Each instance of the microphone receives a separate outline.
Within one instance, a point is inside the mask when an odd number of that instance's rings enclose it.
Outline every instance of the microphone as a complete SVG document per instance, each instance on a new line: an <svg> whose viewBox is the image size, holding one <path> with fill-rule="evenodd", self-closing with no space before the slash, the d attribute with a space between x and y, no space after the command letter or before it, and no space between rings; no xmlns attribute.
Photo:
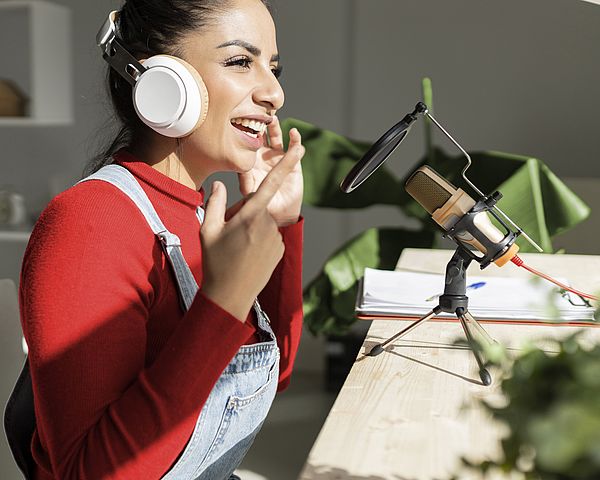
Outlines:
<svg viewBox="0 0 600 480"><path fill-rule="evenodd" d="M405 185L406 191L431 215L433 220L445 231L445 235L450 237L458 244L470 250L474 248L484 255L480 257L474 256L483 268L492 262L499 266L503 266L517 255L519 248L514 242L517 236L503 222L492 213L497 220L508 230L507 234L502 233L491 221L488 212L501 197L498 192L477 202L462 189L456 187L429 166L422 166L410 175Z"/></svg>
<svg viewBox="0 0 600 480"><path fill-rule="evenodd" d="M466 182L483 200L474 203L473 208L483 211L489 211L494 217L509 233L502 242L506 247L506 241L521 234L532 245L539 251L544 252L529 236L494 204L502 197L498 191L486 197L467 177L466 172L471 165L471 159L468 153L460 145L429 112L427 106L422 102L418 102L413 111L405 116L379 138L343 179L340 186L345 193L350 193L359 186L383 164L386 160L404 140L419 115L424 115L461 151L467 160L462 172L462 176ZM427 199L420 197L431 207L435 207L430 211L418 198L413 197L431 213L444 205L458 189L442 178L436 174L428 178L441 178L443 182L432 182L425 179L425 189L435 184L439 185L430 192L433 196L426 195ZM486 242L476 246L476 242L468 242L466 235L464 243L469 243L481 252L485 252L485 258L472 257L480 262L483 268L491 261L500 261L499 257L492 260L490 242L499 237L492 232L493 225L486 227L482 226L490 221L486 214L476 219L476 224L481 224L483 229L489 236L484 235ZM518 233L513 233L499 217L498 213L516 229ZM466 197L461 200L461 205L468 205L468 199L474 202L470 197L463 192ZM449 231L448 235L461 245L463 245L453 236L455 232ZM470 232L480 231L472 225ZM439 213L443 220L447 220L445 215ZM414 181L421 179L419 174ZM444 228L448 230L444 225L440 224Z"/></svg>

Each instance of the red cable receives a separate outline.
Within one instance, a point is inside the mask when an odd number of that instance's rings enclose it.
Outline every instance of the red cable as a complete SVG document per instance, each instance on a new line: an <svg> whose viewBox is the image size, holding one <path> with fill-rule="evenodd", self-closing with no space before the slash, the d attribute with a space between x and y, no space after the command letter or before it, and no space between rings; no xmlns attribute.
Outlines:
<svg viewBox="0 0 600 480"><path fill-rule="evenodd" d="M568 291L587 299L593 300L597 301L599 297L581 292L566 285L541 272L538 271L526 265L521 258L515 255L511 260L514 264L525 269L533 274L538 276L555 284L561 288Z"/></svg>

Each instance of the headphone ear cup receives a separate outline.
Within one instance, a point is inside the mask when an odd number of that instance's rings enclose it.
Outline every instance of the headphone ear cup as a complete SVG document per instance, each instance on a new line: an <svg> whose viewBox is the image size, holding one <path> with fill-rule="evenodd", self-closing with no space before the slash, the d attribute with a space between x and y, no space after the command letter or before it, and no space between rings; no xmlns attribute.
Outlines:
<svg viewBox="0 0 600 480"><path fill-rule="evenodd" d="M202 124L207 115L209 98L206 87L197 71L188 63L176 57L165 55L156 55L142 62L146 69L138 78L133 90L133 102L135 110L142 121L152 129L165 136L177 138L189 135Z"/></svg>
<svg viewBox="0 0 600 480"><path fill-rule="evenodd" d="M201 126L207 116L209 104L209 97L207 88L201 76L197 70L190 64L184 60L180 58L176 57L171 57L185 67L190 74L195 79L197 88L200 96L200 109L201 107L200 115L198 115L198 119L195 125L190 133L191 133Z"/></svg>

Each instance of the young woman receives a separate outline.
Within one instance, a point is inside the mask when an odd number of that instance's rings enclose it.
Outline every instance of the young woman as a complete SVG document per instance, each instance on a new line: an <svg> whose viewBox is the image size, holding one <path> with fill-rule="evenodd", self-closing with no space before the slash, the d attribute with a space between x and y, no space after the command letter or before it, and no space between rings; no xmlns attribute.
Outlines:
<svg viewBox="0 0 600 480"><path fill-rule="evenodd" d="M280 70L274 23L266 5L260 0L128 0L100 35L100 43L111 66L108 79L112 100L122 124L121 132L90 176L52 200L36 224L23 264L20 297L23 327L28 346L37 426L31 443L36 479L230 479L264 420L276 391L287 387L301 332L302 175L299 162L304 153L298 131L290 130L290 144L286 153L276 113L285 99L277 78ZM213 182L207 205L202 185L213 172L237 172L243 201L227 210L225 184ZM148 95L147 72L172 78L194 77L183 95L177 83ZM192 126L175 126L192 100L200 105ZM155 119L171 108L178 120L167 125ZM186 70L180 73L167 72L173 60ZM138 59L147 71L126 59L128 53Z"/></svg>

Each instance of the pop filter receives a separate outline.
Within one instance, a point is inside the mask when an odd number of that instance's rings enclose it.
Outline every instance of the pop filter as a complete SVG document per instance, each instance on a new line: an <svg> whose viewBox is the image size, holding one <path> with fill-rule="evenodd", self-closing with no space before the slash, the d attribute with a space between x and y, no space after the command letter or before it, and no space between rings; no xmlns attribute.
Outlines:
<svg viewBox="0 0 600 480"><path fill-rule="evenodd" d="M427 112L427 107L424 103L418 102L413 112L408 114L379 138L345 177L341 184L341 188L343 192L347 193L351 192L360 185L372 174L377 170L405 138L408 133L413 122L418 118L416 114L422 114Z"/></svg>

